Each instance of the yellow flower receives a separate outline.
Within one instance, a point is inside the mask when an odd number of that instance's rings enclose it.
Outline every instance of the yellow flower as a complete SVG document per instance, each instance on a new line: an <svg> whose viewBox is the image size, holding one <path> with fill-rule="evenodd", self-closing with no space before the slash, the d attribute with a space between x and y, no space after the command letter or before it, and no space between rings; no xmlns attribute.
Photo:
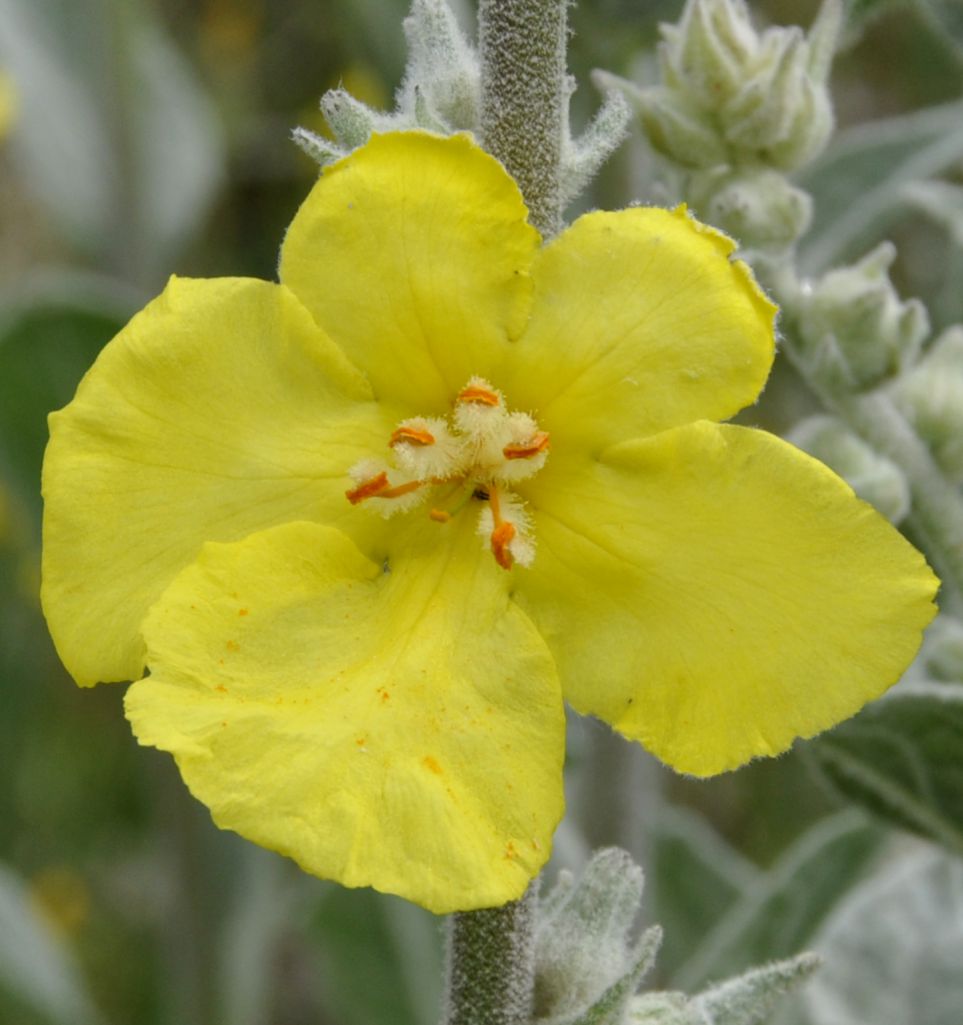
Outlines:
<svg viewBox="0 0 963 1025"><path fill-rule="evenodd" d="M682 772L707 776L771 754L848 716L895 681L915 653L937 583L918 553L829 469L764 431L715 424L756 399L772 364L774 309L731 253L734 243L678 211L644 208L588 214L543 248L511 178L467 138L402 133L379 136L325 173L295 218L282 247L279 284L243 279L175 280L107 347L67 408L53 416L45 470L44 606L62 659L80 684L136 678L125 703L139 741L172 752L188 785L221 825L290 856L314 874L399 894L439 912L498 904L519 896L545 860L562 810L563 696L580 712L599 716Z"/></svg>
<svg viewBox="0 0 963 1025"><path fill-rule="evenodd" d="M0 139L7 135L15 123L17 111L17 94L13 83L8 75L0 70Z"/></svg>

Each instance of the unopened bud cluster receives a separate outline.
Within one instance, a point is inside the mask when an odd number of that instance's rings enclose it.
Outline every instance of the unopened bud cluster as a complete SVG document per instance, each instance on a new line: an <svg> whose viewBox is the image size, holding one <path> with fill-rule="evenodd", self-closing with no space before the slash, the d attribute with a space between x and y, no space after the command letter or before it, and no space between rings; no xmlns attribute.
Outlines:
<svg viewBox="0 0 963 1025"><path fill-rule="evenodd" d="M659 51L662 85L638 94L644 124L654 145L682 166L704 169L720 166L763 165L786 171L796 169L814 157L825 145L833 126L832 107L826 83L841 20L841 6L838 0L826 0L808 37L797 27L771 27L759 33L753 26L745 0L688 0L679 24L661 26L664 39Z"/></svg>
<svg viewBox="0 0 963 1025"><path fill-rule="evenodd" d="M909 512L911 502L909 486L901 470L890 460L877 452L856 435L839 418L828 416L814 416L799 423L789 437L792 442L832 468L849 483L857 495L874 506L892 522L899 523Z"/></svg>
<svg viewBox="0 0 963 1025"><path fill-rule="evenodd" d="M812 201L808 194L792 185L781 172L762 167L722 168L691 173L686 196L700 217L740 241L745 249L780 250L791 245L806 232L811 221Z"/></svg>
<svg viewBox="0 0 963 1025"><path fill-rule="evenodd" d="M947 475L956 482L963 482L963 327L956 325L944 332L930 347L918 364L899 381L897 388L897 400L920 436L928 443L935 459Z"/></svg>
<svg viewBox="0 0 963 1025"><path fill-rule="evenodd" d="M814 375L832 385L854 390L869 389L913 366L929 330L928 314L924 305L916 299L901 301L889 277L888 271L896 255L895 247L889 242L879 245L856 264L829 272L804 292L797 312L802 355Z"/></svg>
<svg viewBox="0 0 963 1025"><path fill-rule="evenodd" d="M789 183L785 174L805 165L822 151L833 129L833 114L827 79L842 19L841 0L825 0L808 36L799 27L772 27L757 32L745 0L688 0L678 24L661 26L663 41L659 47L660 85L643 89L621 80L620 85L635 102L651 144L688 173L684 192L700 217L734 236L746 249L786 250L807 230L811 220L811 197Z"/></svg>

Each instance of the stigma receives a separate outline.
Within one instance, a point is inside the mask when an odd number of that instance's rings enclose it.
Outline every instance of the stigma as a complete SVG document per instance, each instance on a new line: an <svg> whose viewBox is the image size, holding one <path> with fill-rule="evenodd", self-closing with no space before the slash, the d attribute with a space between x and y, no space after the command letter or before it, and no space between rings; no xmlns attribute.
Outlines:
<svg viewBox="0 0 963 1025"><path fill-rule="evenodd" d="M535 548L532 519L523 501L511 491L514 485L535 475L547 460L551 439L528 413L508 410L502 393L481 377L473 377L455 396L448 417L414 417L401 421L388 438L391 460L365 460L348 471L355 485L344 493L353 506L364 503L386 517L413 510L427 502L429 519L444 525L470 504L479 506L477 532L498 566L509 571L514 565L529 566L534 560Z"/></svg>

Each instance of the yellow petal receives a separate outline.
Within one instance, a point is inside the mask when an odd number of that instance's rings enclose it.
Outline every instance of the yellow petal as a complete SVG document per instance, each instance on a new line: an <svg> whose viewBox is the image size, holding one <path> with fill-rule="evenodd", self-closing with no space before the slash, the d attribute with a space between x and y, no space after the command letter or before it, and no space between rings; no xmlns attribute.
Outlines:
<svg viewBox="0 0 963 1025"><path fill-rule="evenodd" d="M325 172L293 220L281 252L280 275L349 357L366 372L378 397L402 398L421 415L447 412L452 398L472 375L486 376L507 349L508 339L518 335L529 311L530 287L527 271L538 242L517 187L500 164L464 136L442 138L419 132L379 135Z"/></svg>
<svg viewBox="0 0 963 1025"><path fill-rule="evenodd" d="M531 571L518 575L516 600L529 612L555 656L566 696L578 711L597 715L680 771L705 776L731 769L754 757L782 753L797 736L809 737L848 717L895 682L918 650L922 628L932 619L937 582L920 555L895 529L827 468L776 437L760 431L701 422L614 450L606 462L584 462L580 471L551 472L551 463L538 478L536 521L539 551Z"/></svg>
<svg viewBox="0 0 963 1025"><path fill-rule="evenodd" d="M561 774L565 725L552 658L529 621L507 598L508 576L480 557L470 521L416 534L403 557L387 567L368 560L337 530L306 523L279 526L232 545L207 545L196 562L177 577L145 621L151 675L128 689L127 713L141 742L173 753L189 789L210 808L217 824L293 858L307 871L352 887L369 885L404 897L439 913L505 903L520 896L549 854L552 833L562 812Z"/></svg>
<svg viewBox="0 0 963 1025"><path fill-rule="evenodd" d="M176 573L193 559L204 540L233 540L278 522L310 518L333 521L352 512L344 497L347 467L383 445L391 419L382 422L361 374L351 367L285 287L247 279L175 280L104 349L68 407L51 417L51 437L44 463L45 521L42 599L52 634L64 663L80 684L139 677L144 667L140 625L145 613Z"/></svg>
<svg viewBox="0 0 963 1025"><path fill-rule="evenodd" d="M651 434L700 419L724 420L756 399L768 375L774 352L773 322L776 308L764 297L744 264L730 260L734 242L691 218L682 209L632 208L617 212L587 214L541 251L532 269L535 291L531 322L516 348L512 368L498 383L516 407L533 410L541 426L551 433L556 450L578 446L596 451L614 442Z"/></svg>

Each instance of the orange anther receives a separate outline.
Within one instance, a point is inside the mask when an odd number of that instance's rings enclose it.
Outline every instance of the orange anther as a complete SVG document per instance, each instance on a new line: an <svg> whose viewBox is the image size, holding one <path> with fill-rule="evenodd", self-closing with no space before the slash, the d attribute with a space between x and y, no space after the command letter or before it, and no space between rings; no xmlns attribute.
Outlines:
<svg viewBox="0 0 963 1025"><path fill-rule="evenodd" d="M392 446L402 442L423 446L431 445L435 443L435 437L428 431L415 428L402 426L396 429L392 434L389 443Z"/></svg>
<svg viewBox="0 0 963 1025"><path fill-rule="evenodd" d="M433 508L429 511L429 517L434 521L440 523L447 523L451 518L451 514L441 509Z"/></svg>
<svg viewBox="0 0 963 1025"><path fill-rule="evenodd" d="M512 443L503 447L503 456L507 459L514 459L529 458L548 450L550 438L548 432L537 432L528 444Z"/></svg>
<svg viewBox="0 0 963 1025"><path fill-rule="evenodd" d="M351 504L357 504L366 499L380 494L388 488L389 484L386 472L383 471L363 482L356 487L345 492L347 498Z"/></svg>
<svg viewBox="0 0 963 1025"><path fill-rule="evenodd" d="M463 389L459 393L457 397L458 402L481 404L495 407L501 403L499 397L495 392L490 389L478 386L469 385Z"/></svg>
<svg viewBox="0 0 963 1025"><path fill-rule="evenodd" d="M516 529L512 523L504 521L496 526L491 535L491 548L497 563L506 570L511 569L514 560L509 550L508 546L516 534Z"/></svg>

